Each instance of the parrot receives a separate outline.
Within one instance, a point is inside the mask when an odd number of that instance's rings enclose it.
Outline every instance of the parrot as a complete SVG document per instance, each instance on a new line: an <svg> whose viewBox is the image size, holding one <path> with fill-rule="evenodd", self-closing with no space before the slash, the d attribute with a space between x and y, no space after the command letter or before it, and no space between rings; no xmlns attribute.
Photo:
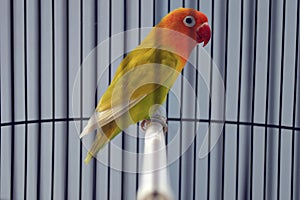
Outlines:
<svg viewBox="0 0 300 200"><path fill-rule="evenodd" d="M209 25L207 16L203 13L192 8L177 8L162 18L160 22L151 29L149 33L139 45L125 56L119 65L109 86L100 99L95 109L95 113L90 118L79 136L81 138L89 134L95 130L98 130L92 145L88 152L84 162L89 163L106 144L122 131L131 125L150 118L149 109L154 105L161 105L166 101L167 95L170 89L183 69L192 51L198 44L203 43L203 47L207 45L211 37L211 30Z"/></svg>

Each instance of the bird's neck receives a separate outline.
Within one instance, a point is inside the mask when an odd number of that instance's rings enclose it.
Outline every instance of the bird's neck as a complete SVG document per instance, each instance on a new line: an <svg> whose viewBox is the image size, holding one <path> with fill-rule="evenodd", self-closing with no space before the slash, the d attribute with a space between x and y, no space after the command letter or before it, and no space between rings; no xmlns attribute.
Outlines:
<svg viewBox="0 0 300 200"><path fill-rule="evenodd" d="M189 60L188 59L192 51L197 44L197 42L191 38L186 35L179 32L164 28L161 28L155 27L148 35L141 44L139 48L156 48L169 51L179 56L185 60Z"/></svg>

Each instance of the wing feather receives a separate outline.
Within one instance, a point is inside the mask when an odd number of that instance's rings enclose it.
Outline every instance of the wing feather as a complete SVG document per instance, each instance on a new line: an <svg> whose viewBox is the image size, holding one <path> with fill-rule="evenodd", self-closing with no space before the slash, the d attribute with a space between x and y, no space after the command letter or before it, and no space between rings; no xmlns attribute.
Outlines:
<svg viewBox="0 0 300 200"><path fill-rule="evenodd" d="M168 67L176 70L178 67L178 57L172 53L164 50L154 49L139 49L128 54L120 64L115 76L110 85L100 100L94 113L89 120L86 126L80 135L80 138L101 127L108 124L128 111L144 99L149 94L153 92L161 86L161 84L166 84L170 87L172 86L178 75L178 73L169 73L167 68L164 69L160 68L161 64ZM159 84L151 84L143 85L143 81L146 82L159 77ZM137 84L142 84L143 87L137 88ZM157 70L153 70L156 65ZM141 66L145 66L143 70Z"/></svg>

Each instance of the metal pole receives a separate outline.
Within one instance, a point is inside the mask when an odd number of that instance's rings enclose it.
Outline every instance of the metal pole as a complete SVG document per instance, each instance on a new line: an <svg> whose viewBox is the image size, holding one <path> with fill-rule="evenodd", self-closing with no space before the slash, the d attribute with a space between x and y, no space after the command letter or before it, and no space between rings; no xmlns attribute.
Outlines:
<svg viewBox="0 0 300 200"><path fill-rule="evenodd" d="M138 190L137 199L140 200L153 200L151 199L171 200L172 198L171 190L169 185L169 181L167 172L167 168L166 146L165 142L164 131L166 128L166 118L162 114L161 110L159 109L151 116L151 121L146 126L145 141L143 159L143 165L140 177L141 182L140 186Z"/></svg>

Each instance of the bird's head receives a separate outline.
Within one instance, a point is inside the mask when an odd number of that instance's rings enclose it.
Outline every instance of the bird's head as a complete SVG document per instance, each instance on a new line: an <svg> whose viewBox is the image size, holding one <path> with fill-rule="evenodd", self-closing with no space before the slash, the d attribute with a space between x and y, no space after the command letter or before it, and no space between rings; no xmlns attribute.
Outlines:
<svg viewBox="0 0 300 200"><path fill-rule="evenodd" d="M156 27L162 28L166 28L171 30L179 32L186 35L194 40L198 43L202 43L203 41L203 46L206 46L209 41L211 36L211 32L210 27L208 24L208 19L205 14L201 12L191 8L179 8L174 10L164 17L161 21Z"/></svg>

